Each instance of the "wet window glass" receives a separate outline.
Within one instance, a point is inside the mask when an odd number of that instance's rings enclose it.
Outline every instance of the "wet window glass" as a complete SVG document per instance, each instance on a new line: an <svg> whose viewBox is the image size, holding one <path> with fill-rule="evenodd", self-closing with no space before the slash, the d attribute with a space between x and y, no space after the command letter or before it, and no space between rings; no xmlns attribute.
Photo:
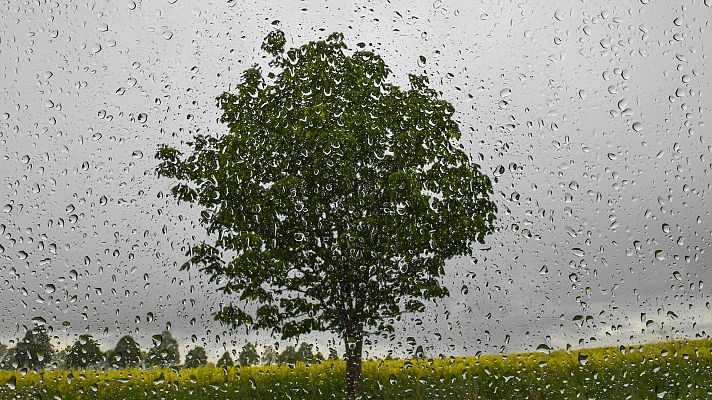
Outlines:
<svg viewBox="0 0 712 400"><path fill-rule="evenodd" d="M572 1L390 1L386 2L125 0L4 1L0 14L0 398L15 399L573 399L709 399L712 358L710 290L711 205L710 61L712 3L708 0Z"/></svg>

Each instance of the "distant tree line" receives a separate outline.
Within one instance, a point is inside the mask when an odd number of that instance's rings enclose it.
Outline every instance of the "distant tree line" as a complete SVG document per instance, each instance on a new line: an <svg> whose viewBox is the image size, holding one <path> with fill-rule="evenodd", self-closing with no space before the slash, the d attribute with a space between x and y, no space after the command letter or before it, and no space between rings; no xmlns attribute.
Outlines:
<svg viewBox="0 0 712 400"><path fill-rule="evenodd" d="M35 369L63 368L70 369L112 369L135 368L194 368L210 365L206 351L203 347L197 346L186 352L184 364L180 363L179 343L167 330L152 337L152 346L148 351L142 350L134 338L129 335L121 337L114 348L105 352L101 350L98 342L90 335L82 335L70 346L58 352L53 346L45 326L37 326L27 331L22 339L19 339L14 347L8 348L5 344L0 344L0 369L11 370L24 368ZM217 362L216 366L248 365L286 363L318 363L324 360L324 356L319 352L314 353L314 345L307 343L302 343L298 346L287 345L280 353L274 346L267 346L260 355L253 343L247 342L240 351L225 351ZM329 358L337 358L336 353L332 351Z"/></svg>

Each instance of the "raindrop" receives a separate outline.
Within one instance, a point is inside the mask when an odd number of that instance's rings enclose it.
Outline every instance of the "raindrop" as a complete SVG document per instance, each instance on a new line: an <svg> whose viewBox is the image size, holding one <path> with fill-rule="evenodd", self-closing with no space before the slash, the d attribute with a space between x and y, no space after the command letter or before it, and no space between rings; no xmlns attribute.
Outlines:
<svg viewBox="0 0 712 400"><path fill-rule="evenodd" d="M9 379L6 382L6 386L11 390L15 390L17 385L17 379L15 375L11 375Z"/></svg>
<svg viewBox="0 0 712 400"><path fill-rule="evenodd" d="M585 253L581 248L572 248L571 250L572 254L573 254L578 257L584 257Z"/></svg>
<svg viewBox="0 0 712 400"><path fill-rule="evenodd" d="M664 253L663 250L657 249L659 250L655 250L655 258L660 261L666 260L663 254Z"/></svg>
<svg viewBox="0 0 712 400"><path fill-rule="evenodd" d="M627 107L627 99L623 98L625 99L621 99L617 104L618 108L622 111L626 109Z"/></svg>
<svg viewBox="0 0 712 400"><path fill-rule="evenodd" d="M541 344L539 344L536 349L538 351L547 353L551 351L551 348L547 345L543 343Z"/></svg>

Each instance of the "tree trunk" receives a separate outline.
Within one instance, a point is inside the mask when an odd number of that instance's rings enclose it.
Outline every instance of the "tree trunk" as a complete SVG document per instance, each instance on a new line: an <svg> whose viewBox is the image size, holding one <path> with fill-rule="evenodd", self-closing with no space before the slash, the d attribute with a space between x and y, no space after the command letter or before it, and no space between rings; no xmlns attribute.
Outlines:
<svg viewBox="0 0 712 400"><path fill-rule="evenodd" d="M347 365L346 370L346 378L347 400L355 400L362 399L364 389L363 384L361 359L362 355L363 339L362 337L357 337L355 338L351 338L352 342L350 344L348 337L345 341L346 349L346 361ZM353 343L353 339L357 340Z"/></svg>

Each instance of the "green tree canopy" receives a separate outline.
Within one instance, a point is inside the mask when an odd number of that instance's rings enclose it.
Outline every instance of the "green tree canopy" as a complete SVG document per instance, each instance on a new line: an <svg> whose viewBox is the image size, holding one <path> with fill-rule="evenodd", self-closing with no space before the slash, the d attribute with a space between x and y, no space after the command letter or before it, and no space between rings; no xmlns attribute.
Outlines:
<svg viewBox="0 0 712 400"><path fill-rule="evenodd" d="M261 356L261 363L267 365L271 365L276 363L277 361L278 355L274 347L274 346L269 345L271 346L266 346Z"/></svg>
<svg viewBox="0 0 712 400"><path fill-rule="evenodd" d="M299 346L296 351L298 360L306 363L311 364L323 360L323 356L318 355L321 356L321 360L318 359L317 354L313 353L314 345L304 342L302 342Z"/></svg>
<svg viewBox="0 0 712 400"><path fill-rule="evenodd" d="M225 351L219 359L217 363L217 366L234 366L234 362L232 357L228 351Z"/></svg>
<svg viewBox="0 0 712 400"><path fill-rule="evenodd" d="M278 354L277 359L277 363L285 363L294 364L299 361L299 355L296 350L295 346L291 345L288 345Z"/></svg>
<svg viewBox="0 0 712 400"><path fill-rule="evenodd" d="M169 331L164 331L159 335L155 335L152 337L153 347L148 351L147 358L147 365L165 368L178 366L180 363L179 346L177 340L173 337Z"/></svg>
<svg viewBox="0 0 712 400"><path fill-rule="evenodd" d="M84 334L80 336L67 353L65 359L66 367L72 369L78 369L97 368L104 360L104 355L99 346L98 342L91 337L93 336Z"/></svg>
<svg viewBox="0 0 712 400"><path fill-rule="evenodd" d="M184 366L187 368L196 368L201 367L207 365L208 359L205 349L201 346L197 346L186 353Z"/></svg>
<svg viewBox="0 0 712 400"><path fill-rule="evenodd" d="M362 391L361 360L363 341L367 334L393 333L393 321L406 312L423 312L427 300L442 298L449 294L442 281L446 259L471 254L473 242L481 242L493 229L496 207L490 199L492 183L463 148L459 126L453 119L455 108L429 87L427 77L410 75L410 88L403 89L389 82L390 70L380 56L370 51L349 51L340 33L284 51L285 36L277 30L269 35L261 47L272 56L272 71L265 76L257 65L245 71L235 91L217 97L228 132L217 136L198 134L186 144L191 151L186 155L176 148L162 146L157 153L159 174L179 180L171 192L178 200L201 205L200 221L213 240L192 245L184 268L197 265L227 295L235 294L239 303L228 303L215 314L216 320L233 325L270 330L285 339L320 329L336 333L344 340L347 357L347 388L350 399ZM256 305L255 311L242 305L250 303Z"/></svg>
<svg viewBox="0 0 712 400"><path fill-rule="evenodd" d="M12 364L17 362L15 355L16 350L15 347L9 347L9 349L5 344L1 345L4 347L1 352L0 359L0 369L5 370L11 370L16 368L16 366Z"/></svg>
<svg viewBox="0 0 712 400"><path fill-rule="evenodd" d="M120 338L115 347L112 351L110 351L107 357L109 366L118 369L130 367L138 367L141 363L141 350L138 344L132 336L127 335Z"/></svg>
<svg viewBox="0 0 712 400"><path fill-rule="evenodd" d="M242 348L238 355L238 363L241 365L254 365L258 364L260 360L260 356L255 347L251 342L247 342Z"/></svg>
<svg viewBox="0 0 712 400"><path fill-rule="evenodd" d="M14 359L11 363L18 368L43 369L49 367L54 360L55 355L55 351L51 343L49 335L45 326L41 325L27 330L23 338L17 343L14 353Z"/></svg>
<svg viewBox="0 0 712 400"><path fill-rule="evenodd" d="M338 360L339 358L338 351L334 348L329 348L329 355L328 359L333 360Z"/></svg>

